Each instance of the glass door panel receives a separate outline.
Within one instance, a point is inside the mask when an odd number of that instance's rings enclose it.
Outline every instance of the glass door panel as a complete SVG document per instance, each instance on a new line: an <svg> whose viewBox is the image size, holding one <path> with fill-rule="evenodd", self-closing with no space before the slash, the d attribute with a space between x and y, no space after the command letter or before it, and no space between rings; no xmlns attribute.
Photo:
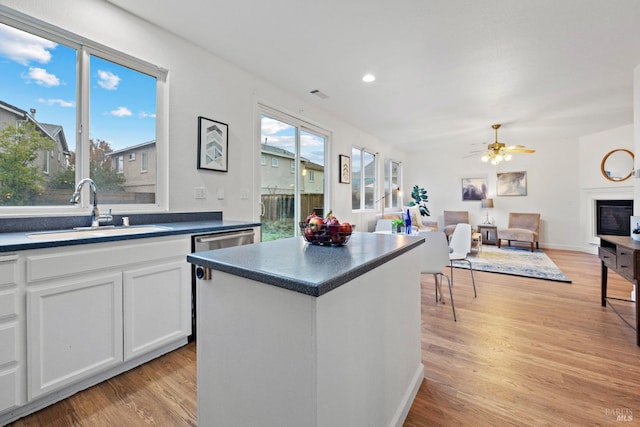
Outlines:
<svg viewBox="0 0 640 427"><path fill-rule="evenodd" d="M311 130L296 122L294 118L286 121L265 115L261 115L261 155L260 160L262 241L266 241L299 235L298 223L314 211L319 215L324 215L324 176L325 152L327 137Z"/></svg>

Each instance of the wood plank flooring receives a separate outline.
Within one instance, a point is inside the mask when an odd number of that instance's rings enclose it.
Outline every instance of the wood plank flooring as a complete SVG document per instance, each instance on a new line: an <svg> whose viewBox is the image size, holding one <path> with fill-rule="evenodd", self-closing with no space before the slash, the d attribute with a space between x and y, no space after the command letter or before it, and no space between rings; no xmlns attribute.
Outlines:
<svg viewBox="0 0 640 427"><path fill-rule="evenodd" d="M597 256L577 252L546 250L548 254L573 282L569 284L480 272L475 272L478 297L474 299L468 270L455 270L454 297L459 321L453 322L448 295L445 291L445 304L435 304L433 277L424 275L422 279L422 342L425 377L405 424L406 427L439 426L583 426L640 425L640 349L635 342L635 332L618 318L611 309L600 307L600 264ZM191 344L172 353L75 395L11 425L19 426L197 426L195 345ZM610 295L629 298L631 284L610 272ZM632 304L620 302L615 305L633 324L634 316ZM631 421L616 420L617 416L631 417Z"/></svg>

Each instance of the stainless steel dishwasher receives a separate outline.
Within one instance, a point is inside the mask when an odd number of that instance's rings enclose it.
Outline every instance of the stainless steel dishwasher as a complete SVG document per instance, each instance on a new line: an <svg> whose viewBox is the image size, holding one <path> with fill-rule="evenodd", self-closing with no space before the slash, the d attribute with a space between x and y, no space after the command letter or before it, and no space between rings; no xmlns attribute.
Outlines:
<svg viewBox="0 0 640 427"><path fill-rule="evenodd" d="M192 252L199 252L250 244L254 243L254 229L248 228L229 231L224 231L192 236ZM197 279L195 266L192 266L192 334L189 338L189 341L195 341L197 336L196 323L196 283Z"/></svg>

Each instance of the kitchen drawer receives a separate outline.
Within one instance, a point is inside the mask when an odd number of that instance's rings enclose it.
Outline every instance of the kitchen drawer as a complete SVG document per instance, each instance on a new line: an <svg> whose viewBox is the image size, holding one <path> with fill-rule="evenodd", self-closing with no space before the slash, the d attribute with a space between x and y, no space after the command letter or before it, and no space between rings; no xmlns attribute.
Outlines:
<svg viewBox="0 0 640 427"><path fill-rule="evenodd" d="M17 325L16 323L0 327L0 366L9 363L17 361Z"/></svg>
<svg viewBox="0 0 640 427"><path fill-rule="evenodd" d="M609 268L616 269L617 267L617 260L616 253L612 249L604 247L598 247L598 255L602 262Z"/></svg>
<svg viewBox="0 0 640 427"><path fill-rule="evenodd" d="M4 292L0 292L0 321L6 318L16 316L18 307L17 306L17 299L15 290Z"/></svg>
<svg viewBox="0 0 640 427"><path fill-rule="evenodd" d="M10 285L14 285L16 282L17 263L18 255L5 255L0 257L0 286Z"/></svg>

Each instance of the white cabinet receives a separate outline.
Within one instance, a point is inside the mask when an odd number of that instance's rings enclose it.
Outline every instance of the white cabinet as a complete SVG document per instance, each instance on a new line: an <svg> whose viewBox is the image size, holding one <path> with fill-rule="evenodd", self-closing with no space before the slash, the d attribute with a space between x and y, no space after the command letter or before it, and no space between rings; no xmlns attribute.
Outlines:
<svg viewBox="0 0 640 427"><path fill-rule="evenodd" d="M26 307L28 397L30 401L51 393L67 390L82 381L87 384L107 378L185 344L190 333L191 292L190 265L185 261L190 249L190 236L168 236L133 241L109 242L77 246L25 251L27 309Z"/></svg>
<svg viewBox="0 0 640 427"><path fill-rule="evenodd" d="M190 334L191 302L190 267L184 260L182 261L127 271L124 274L124 356L127 360L171 342L178 338L186 337Z"/></svg>
<svg viewBox="0 0 640 427"><path fill-rule="evenodd" d="M18 274L18 255L2 255L0 259L0 412L16 407L24 403L24 360L20 359L24 351L24 343L20 338L23 327L21 323L23 311L18 303L19 297L19 292L17 288Z"/></svg>
<svg viewBox="0 0 640 427"><path fill-rule="evenodd" d="M29 400L51 391L58 389L121 363L123 358L122 295L122 273L114 273L86 279L67 280L44 287L27 290L28 334Z"/></svg>

